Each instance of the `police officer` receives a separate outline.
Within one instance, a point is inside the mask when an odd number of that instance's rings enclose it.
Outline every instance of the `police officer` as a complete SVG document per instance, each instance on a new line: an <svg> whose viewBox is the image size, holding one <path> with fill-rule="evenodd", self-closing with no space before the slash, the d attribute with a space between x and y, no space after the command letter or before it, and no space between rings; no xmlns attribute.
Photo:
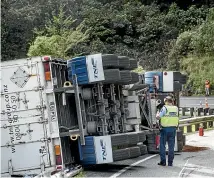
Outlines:
<svg viewBox="0 0 214 178"><path fill-rule="evenodd" d="M157 113L156 117L159 121L161 129L160 132L160 161L157 165L166 166L166 149L165 147L167 141L168 143L168 166L172 166L173 164L174 155L175 137L176 133L176 129L178 126L179 120L178 111L179 113L178 108L177 106L173 106L173 100L171 96L167 96L164 101L165 103L165 105L164 105L159 113Z"/></svg>
<svg viewBox="0 0 214 178"><path fill-rule="evenodd" d="M209 89L210 91L210 81L206 79L205 84L205 88L206 96L209 96L209 91L210 93Z"/></svg>

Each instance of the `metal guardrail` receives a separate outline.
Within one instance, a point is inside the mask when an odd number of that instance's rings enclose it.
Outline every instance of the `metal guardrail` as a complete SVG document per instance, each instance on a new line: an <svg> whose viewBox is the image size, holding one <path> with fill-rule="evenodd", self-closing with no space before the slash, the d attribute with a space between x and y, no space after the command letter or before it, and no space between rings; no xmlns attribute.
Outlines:
<svg viewBox="0 0 214 178"><path fill-rule="evenodd" d="M182 124L188 125L188 124L201 122L214 121L214 115L209 115L211 116L204 116L192 118L189 118L181 120L179 122L180 126Z"/></svg>
<svg viewBox="0 0 214 178"><path fill-rule="evenodd" d="M212 108L201 108L185 107L180 107L179 110L179 115L181 119L185 119L184 118L186 119L187 117L191 118L192 117L212 115L214 115L214 109Z"/></svg>
<svg viewBox="0 0 214 178"><path fill-rule="evenodd" d="M214 115L210 115L208 116L204 116L191 118L183 119L179 121L179 129L183 131L184 134L192 132L194 132L198 131L201 125L202 125L204 129L209 129L214 128Z"/></svg>

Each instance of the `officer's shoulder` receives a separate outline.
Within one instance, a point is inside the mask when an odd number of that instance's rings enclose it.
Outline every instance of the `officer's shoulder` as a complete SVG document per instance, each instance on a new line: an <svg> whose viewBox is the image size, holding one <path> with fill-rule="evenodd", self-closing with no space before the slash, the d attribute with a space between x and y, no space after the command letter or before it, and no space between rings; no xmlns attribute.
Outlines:
<svg viewBox="0 0 214 178"><path fill-rule="evenodd" d="M166 109L166 106L164 106L161 108L161 112L166 111L167 107Z"/></svg>

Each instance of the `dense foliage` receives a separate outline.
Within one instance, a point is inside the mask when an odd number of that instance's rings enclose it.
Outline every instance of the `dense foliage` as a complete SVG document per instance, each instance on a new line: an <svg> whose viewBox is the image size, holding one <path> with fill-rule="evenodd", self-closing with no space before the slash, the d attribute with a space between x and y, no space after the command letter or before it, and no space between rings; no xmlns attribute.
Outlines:
<svg viewBox="0 0 214 178"><path fill-rule="evenodd" d="M171 68L177 69L181 69L185 71L189 74L189 84L191 84L195 92L199 94L204 93L204 84L206 79L210 80L213 87L214 81L214 8L211 8L206 20L201 25L194 29L189 31L186 31L180 34L172 49L170 54L170 58L176 59L177 63L172 64Z"/></svg>
<svg viewBox="0 0 214 178"><path fill-rule="evenodd" d="M184 65L193 58L194 62L198 61L205 56L206 60L211 60L213 43L213 37L211 33L213 26L208 24L208 20L205 20L209 11L213 5L214 0L185 0L116 0L45 0L24 0L20 1L12 0L2 0L2 60L12 60L12 59L38 55L52 55L66 58L70 58L78 55L87 54L98 52L107 53L113 53L121 55L126 55L138 59L144 70L166 69L164 68L180 70L181 67L189 73L190 69ZM195 78L190 77L190 81L200 80ZM210 23L214 20L209 15ZM208 30L211 36L208 39ZM195 83L195 87L199 85Z"/></svg>

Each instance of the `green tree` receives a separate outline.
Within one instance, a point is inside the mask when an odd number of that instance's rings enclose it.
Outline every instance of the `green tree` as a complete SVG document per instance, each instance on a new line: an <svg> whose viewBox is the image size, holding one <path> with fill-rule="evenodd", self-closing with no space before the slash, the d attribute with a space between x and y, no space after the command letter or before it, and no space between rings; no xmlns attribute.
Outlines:
<svg viewBox="0 0 214 178"><path fill-rule="evenodd" d="M202 23L206 16L207 10L211 5L213 1L192 1L184 2L180 0L171 1L161 0L147 1L149 0L137 0L133 1L127 0L48 0L24 0L20 1L14 0L2 0L2 59L4 60L25 57L28 50L30 55L34 55L29 51L30 44L32 49L32 44L36 42L38 45L33 49L35 50L43 44L47 42L60 45L60 48L57 48L57 55L70 56L94 53L94 52L111 53L133 57L139 60L144 69L149 70L165 68L171 60L168 56L175 41L179 34L187 30L191 30ZM55 27L50 30L59 30L60 24L54 20L53 16L57 16L60 12L60 6L63 6L64 20L69 17L76 19L71 26L71 32L66 31L67 35L61 35L51 32L47 29L49 19L52 19L51 24L55 23ZM67 43L70 43L68 36L73 37L77 36L76 43L70 42L74 44L67 48ZM82 33L89 38L86 40L80 39ZM34 33L35 28L42 34ZM47 52L51 52L48 50L52 47L48 47ZM74 36L73 32L78 33ZM175 1L178 5L172 3ZM43 50L46 50L43 45Z"/></svg>
<svg viewBox="0 0 214 178"><path fill-rule="evenodd" d="M67 58L68 56L68 51L70 51L76 45L87 40L87 35L82 33L78 27L74 28L72 27L75 21L76 20L73 20L71 16L66 17L62 7L61 7L58 15L57 16L53 16L53 18L48 21L47 25L45 25L45 29L41 31L36 30L37 37L29 49L28 56L32 56L51 55L56 57L60 57Z"/></svg>
<svg viewBox="0 0 214 178"><path fill-rule="evenodd" d="M183 70L187 72L189 76L189 80L188 83L192 83L194 91L196 92L200 91L204 94L204 83L207 78L211 81L211 85L214 86L214 69L213 71L214 63L214 8L211 8L207 17L205 21L199 26L193 30L184 32L180 34L172 49L171 53L170 51L171 58L174 58L178 65L177 68ZM172 66L176 64L172 62Z"/></svg>

